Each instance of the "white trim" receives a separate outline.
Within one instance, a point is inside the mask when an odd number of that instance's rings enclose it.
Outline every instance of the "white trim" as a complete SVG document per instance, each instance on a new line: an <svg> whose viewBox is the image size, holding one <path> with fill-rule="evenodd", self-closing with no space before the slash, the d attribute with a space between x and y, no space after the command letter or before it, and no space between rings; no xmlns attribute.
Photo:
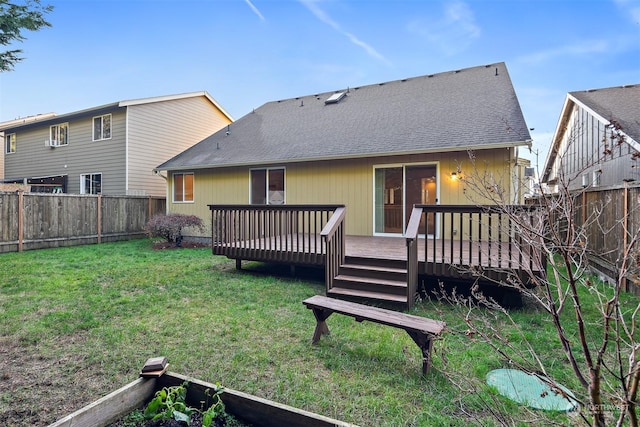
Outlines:
<svg viewBox="0 0 640 427"><path fill-rule="evenodd" d="M69 137L70 127L69 122L60 122L62 123L53 124L49 126L49 147L58 147L67 146L69 143ZM66 125L66 142L62 144L59 138L60 130L60 126L63 126ZM52 128L57 128L56 135L56 139L51 139Z"/></svg>
<svg viewBox="0 0 640 427"><path fill-rule="evenodd" d="M92 117L91 124L92 142L96 142L101 141L108 140L112 139L113 131L113 113L107 113L99 115ZM104 116L110 116L109 127L110 125L109 133L109 137L105 138L103 137L99 139L95 139L95 127L94 122L96 118L101 118L101 135L104 135Z"/></svg>
<svg viewBox="0 0 640 427"><path fill-rule="evenodd" d="M590 107L582 102L570 93L567 93L555 130L552 136L551 145L547 154L540 182L545 182L552 178L557 178L551 176L556 159L562 144L565 139L565 135L569 128L569 122L573 116L574 106L585 111L596 119L601 123L606 126L611 124L609 120L603 117ZM620 129L619 133L625 136L625 141L635 150L640 151L640 141L636 141Z"/></svg>
<svg viewBox="0 0 640 427"><path fill-rule="evenodd" d="M440 204L441 179L440 176L440 161L431 161L429 162L399 163L379 164L372 165L372 202L372 234L375 236L404 236L405 229L408 218L406 218L407 214L406 209L406 171L407 167L422 166L435 166L436 172L436 205ZM376 169L387 169L390 168L402 168L402 196L403 200L402 211L402 233L386 233L376 232L376 190L375 173ZM437 237L438 228L437 223L438 221L436 217L435 231ZM428 235L429 237L433 237L433 235Z"/></svg>
<svg viewBox="0 0 640 427"><path fill-rule="evenodd" d="M5 155L10 154L15 154L17 151L17 135L14 131L14 133L10 133L6 134L3 135L4 150L3 151ZM12 151L8 151L7 139L12 136L13 136L14 141L13 146L14 144L14 150Z"/></svg>
<svg viewBox="0 0 640 427"><path fill-rule="evenodd" d="M611 125L610 121L599 114L594 110L592 108L581 102L570 94L568 96L572 99L574 103L591 115L606 126ZM635 149L640 152L640 142L636 141L627 134L621 129L616 131L625 136L625 141Z"/></svg>
<svg viewBox="0 0 640 427"><path fill-rule="evenodd" d="M191 204L195 203L195 172L174 172L171 176L171 203L176 204ZM193 200L184 200L185 191L184 182L184 175L193 175ZM183 183L182 187L183 199L181 200L175 200L175 175L183 175Z"/></svg>
<svg viewBox="0 0 640 427"><path fill-rule="evenodd" d="M97 194L99 193L86 192L86 188L84 188L84 177L89 176L101 175L100 176L100 193L103 193L102 189L103 185L103 179L102 181L103 173L101 172L97 172L93 173L87 173L81 174L79 175L80 183L79 190L80 194Z"/></svg>
<svg viewBox="0 0 640 427"><path fill-rule="evenodd" d="M129 188L129 108L126 108L125 113L125 194L128 194ZM113 121L113 116L112 119Z"/></svg>
<svg viewBox="0 0 640 427"><path fill-rule="evenodd" d="M259 167L249 168L249 204L251 204L252 196L252 177L251 172L258 170L266 170L266 189L265 187L266 193L266 204L269 205L269 189L268 191L269 183L268 174L269 170L279 170L279 169L283 170L283 177L284 195L283 204L286 204L286 199L287 193L286 186L287 188L286 181L287 181L286 176L286 166L277 166L275 167Z"/></svg>
<svg viewBox="0 0 640 427"><path fill-rule="evenodd" d="M196 92L192 92L180 94L153 97L120 101L118 104L119 107L124 107L168 101L197 97L204 97L227 117L230 121L234 121L231 115L206 91L200 91Z"/></svg>

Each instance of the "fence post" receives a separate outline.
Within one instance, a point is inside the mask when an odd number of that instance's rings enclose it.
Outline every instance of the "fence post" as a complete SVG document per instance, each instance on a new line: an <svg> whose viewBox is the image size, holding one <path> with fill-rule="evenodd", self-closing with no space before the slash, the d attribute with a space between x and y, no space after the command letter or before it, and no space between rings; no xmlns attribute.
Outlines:
<svg viewBox="0 0 640 427"><path fill-rule="evenodd" d="M21 252L23 249L23 237L24 215L24 190L20 189L18 192L18 252Z"/></svg>
<svg viewBox="0 0 640 427"><path fill-rule="evenodd" d="M586 209L586 192L583 188L582 193L582 222L580 225L582 228L585 225L587 216Z"/></svg>
<svg viewBox="0 0 640 427"><path fill-rule="evenodd" d="M102 210L102 197L100 192L97 197L97 243L100 244L101 242L101 232Z"/></svg>
<svg viewBox="0 0 640 427"><path fill-rule="evenodd" d="M623 205L623 247L622 251L624 255L628 255L628 214L629 216L628 207L628 182L624 179ZM621 284L626 292L629 292L629 284L626 275L624 270L621 280ZM625 262L629 262L628 256ZM627 269L630 267L625 263Z"/></svg>

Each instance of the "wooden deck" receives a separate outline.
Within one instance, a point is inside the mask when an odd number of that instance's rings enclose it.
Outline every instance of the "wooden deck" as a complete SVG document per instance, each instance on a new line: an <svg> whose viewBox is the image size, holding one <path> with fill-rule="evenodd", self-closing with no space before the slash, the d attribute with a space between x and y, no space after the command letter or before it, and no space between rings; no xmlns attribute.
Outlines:
<svg viewBox="0 0 640 427"><path fill-rule="evenodd" d="M517 206L505 211L492 206L447 206L415 205L404 237L346 236L344 226L346 208L341 205L282 205L278 206L234 205L209 205L212 212L212 253L234 259L239 269L243 260L249 260L324 267L328 295L347 298L356 297L403 303L409 307L413 304L420 280L441 280L486 281L503 284L516 276L526 284L534 276L545 276L546 260L533 239L525 239L519 232L525 222L539 221L534 208ZM434 225L431 232L440 238L425 237L423 226L427 223Z"/></svg>
<svg viewBox="0 0 640 427"><path fill-rule="evenodd" d="M513 242L474 242L466 240L455 240L437 239L421 237L417 239L418 245L418 253L419 271L421 275L430 275L442 277L464 277L468 269L482 267L489 276L493 272L493 278L522 270L538 272L535 263L528 252L517 252L515 257L513 252L518 250ZM406 239L402 237L380 237L346 236L346 256L368 258L407 261Z"/></svg>
<svg viewBox="0 0 640 427"><path fill-rule="evenodd" d="M502 272L529 268L531 261L529 254L523 253L517 258L513 258L514 244L507 242L482 242L456 241L419 237L418 242L418 261L422 272L444 277L452 275L458 276L470 266L482 267L486 270L494 269ZM319 235L289 235L243 241L233 245L217 245L216 253L245 260L284 262L301 265L316 266L324 266L324 245ZM369 236L345 236L345 256L353 258L366 258L374 260L384 260L407 261L407 246L405 237ZM455 269L457 273L446 273L449 267ZM301 254L292 258L291 254ZM424 250L427 244L429 251ZM291 261L297 259L302 261Z"/></svg>

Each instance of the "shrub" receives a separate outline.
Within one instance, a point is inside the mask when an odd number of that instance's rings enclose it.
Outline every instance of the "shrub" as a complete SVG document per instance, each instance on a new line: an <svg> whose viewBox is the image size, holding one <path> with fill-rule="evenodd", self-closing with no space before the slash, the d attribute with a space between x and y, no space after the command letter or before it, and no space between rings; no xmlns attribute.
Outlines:
<svg viewBox="0 0 640 427"><path fill-rule="evenodd" d="M160 215L156 215L149 220L145 227L147 234L151 237L162 237L167 239L167 242L173 243L180 248L183 237L182 234L182 229L186 227L193 227L200 231L204 231L204 224L200 217L194 215L174 214L165 215L161 213Z"/></svg>

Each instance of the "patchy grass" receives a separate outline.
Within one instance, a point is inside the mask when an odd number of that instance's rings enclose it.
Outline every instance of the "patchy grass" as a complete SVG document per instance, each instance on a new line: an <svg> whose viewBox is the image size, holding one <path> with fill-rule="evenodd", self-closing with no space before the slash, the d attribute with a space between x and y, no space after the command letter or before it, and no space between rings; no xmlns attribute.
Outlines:
<svg viewBox="0 0 640 427"><path fill-rule="evenodd" d="M173 371L228 387L363 426L465 426L472 422L496 426L506 419L525 423L541 417L563 425L571 420L570 416L528 412L482 386L487 371L509 365L484 345L465 334L466 327L457 308L431 301L420 302L412 313L447 321L450 331L435 345L433 370L424 379L421 375L421 354L405 331L334 315L327 320L332 333L315 346L309 344L316 324L311 312L300 303L307 297L324 292L322 272L304 271L298 279L287 276L288 267L276 275L266 273L263 266L255 263L238 272L233 261L211 255L210 249L153 250L150 239L125 242L4 254L0 256L0 418L9 426L46 425L135 379L147 357L166 355ZM534 310L522 309L513 316L540 339L540 351L555 360L553 374L570 387L575 387L546 318ZM510 327L500 319L496 319L496 327Z"/></svg>

